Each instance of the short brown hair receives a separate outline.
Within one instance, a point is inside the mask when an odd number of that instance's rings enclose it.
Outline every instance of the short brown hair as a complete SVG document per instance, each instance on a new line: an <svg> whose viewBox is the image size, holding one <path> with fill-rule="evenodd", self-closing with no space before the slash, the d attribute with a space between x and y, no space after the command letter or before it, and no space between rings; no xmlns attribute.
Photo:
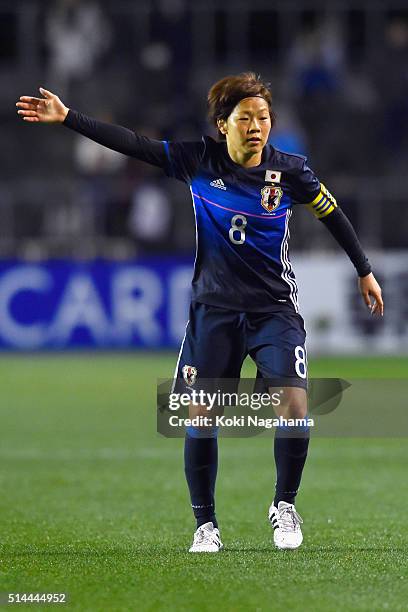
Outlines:
<svg viewBox="0 0 408 612"><path fill-rule="evenodd" d="M240 74L227 76L215 83L210 89L207 96L209 121L218 128L218 120L222 119L226 120L238 103L243 99L250 97L262 97L267 102L271 118L272 128L275 122L275 114L272 108L272 97L269 83L262 81L260 76L253 72L245 72ZM222 134L218 131L220 137L225 138Z"/></svg>

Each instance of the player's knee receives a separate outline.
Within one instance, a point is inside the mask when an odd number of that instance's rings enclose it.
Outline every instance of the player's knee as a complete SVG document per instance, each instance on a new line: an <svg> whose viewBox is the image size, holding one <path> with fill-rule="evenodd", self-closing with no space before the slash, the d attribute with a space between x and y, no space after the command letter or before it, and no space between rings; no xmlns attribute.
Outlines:
<svg viewBox="0 0 408 612"><path fill-rule="evenodd" d="M280 398L280 404L275 409L276 413L290 419L301 419L306 418L307 412L307 394L305 389L293 387L285 388L283 393Z"/></svg>
<svg viewBox="0 0 408 612"><path fill-rule="evenodd" d="M189 436L195 438L216 438L218 434L217 417L223 415L223 408L218 406L214 406L211 408L208 406L191 403L189 407L189 417L191 424L186 427L186 431Z"/></svg>
<svg viewBox="0 0 408 612"><path fill-rule="evenodd" d="M294 419L302 419L306 418L307 414L307 406L308 405L295 403L296 404L289 404L286 408L286 412L287 418Z"/></svg>

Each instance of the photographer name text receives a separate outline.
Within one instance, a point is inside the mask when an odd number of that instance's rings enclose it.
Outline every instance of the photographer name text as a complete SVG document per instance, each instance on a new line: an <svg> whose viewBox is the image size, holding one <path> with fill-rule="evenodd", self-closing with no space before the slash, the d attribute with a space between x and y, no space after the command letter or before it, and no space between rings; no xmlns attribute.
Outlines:
<svg viewBox="0 0 408 612"><path fill-rule="evenodd" d="M258 427L268 429L275 427L314 427L314 419L309 417L305 418L286 418L281 416L277 417L263 418L256 415L243 415L228 417L225 415L207 416L199 415L192 418L184 418L176 415L169 416L169 425L172 427L201 427L199 428L214 427L236 428L245 427Z"/></svg>

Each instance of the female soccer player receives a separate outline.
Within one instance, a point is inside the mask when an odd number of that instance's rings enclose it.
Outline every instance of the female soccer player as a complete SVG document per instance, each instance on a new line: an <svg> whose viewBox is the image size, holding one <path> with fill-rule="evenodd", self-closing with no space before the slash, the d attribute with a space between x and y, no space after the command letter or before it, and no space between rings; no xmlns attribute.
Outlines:
<svg viewBox="0 0 408 612"><path fill-rule="evenodd" d="M304 157L283 152L266 143L275 121L270 90L265 83L252 72L226 77L213 85L208 94L209 117L218 130L218 141L205 135L200 142L170 142L149 139L123 127L105 124L69 108L52 92L40 88L41 98L22 96L17 104L18 112L26 122L59 123L110 148L162 168L167 175L186 182L190 187L196 219L197 245L189 320L176 368L176 379L190 389L202 379L238 379L244 358L249 354L257 365L259 377L285 388L285 400L278 413L287 418L305 418L307 409L307 368L303 319L299 314L297 285L288 254L289 222L294 204L304 204L327 227L348 255L357 270L360 293L372 313L384 314L381 291L353 228L334 198L309 168ZM222 547L215 511L214 493L217 470L217 429L202 430L192 427L187 430L185 441L185 471L197 526L190 552L218 552ZM281 549L299 547L302 542L301 521L294 504L307 454L309 435L304 431L283 432L276 429L274 451L277 475L275 497L269 509L268 517L274 530L274 544Z"/></svg>

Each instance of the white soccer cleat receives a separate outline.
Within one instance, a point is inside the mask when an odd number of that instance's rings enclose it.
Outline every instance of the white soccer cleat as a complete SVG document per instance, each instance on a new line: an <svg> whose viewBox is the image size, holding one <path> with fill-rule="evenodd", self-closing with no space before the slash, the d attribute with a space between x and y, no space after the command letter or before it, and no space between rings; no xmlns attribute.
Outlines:
<svg viewBox="0 0 408 612"><path fill-rule="evenodd" d="M272 503L269 509L268 517L274 530L274 543L277 548L282 549L297 549L302 543L303 537L300 525L304 521L296 511L294 505L280 500L277 507Z"/></svg>
<svg viewBox="0 0 408 612"><path fill-rule="evenodd" d="M213 553L218 552L224 547L220 539L220 534L218 529L214 527L213 522L207 522L198 528L195 533L193 543L188 552L204 552Z"/></svg>

